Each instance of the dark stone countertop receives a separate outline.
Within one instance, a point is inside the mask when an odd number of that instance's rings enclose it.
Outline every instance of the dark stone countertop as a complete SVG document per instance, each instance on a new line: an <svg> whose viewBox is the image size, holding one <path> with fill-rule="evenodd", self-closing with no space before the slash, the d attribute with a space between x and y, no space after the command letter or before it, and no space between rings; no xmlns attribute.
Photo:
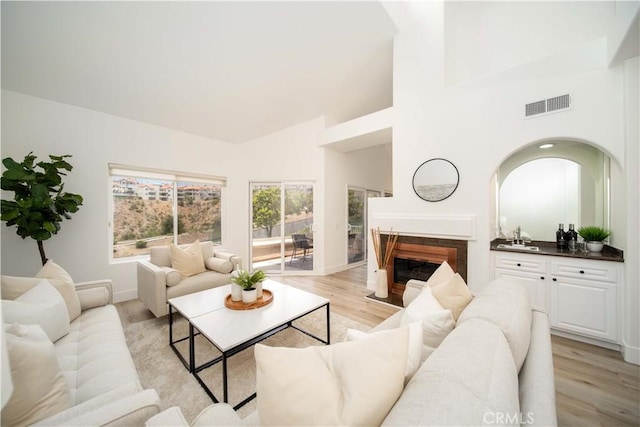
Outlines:
<svg viewBox="0 0 640 427"><path fill-rule="evenodd" d="M587 253L583 253L579 251L571 251L567 249L557 249L556 242L536 241L527 242L525 246L538 246L540 250L536 252L524 250L498 248L498 244L512 244L505 239L494 239L490 245L490 250L495 251L500 251L514 253L526 253L534 255L553 256L588 259L605 261L624 262L623 251L605 244L601 253L597 253L591 252Z"/></svg>

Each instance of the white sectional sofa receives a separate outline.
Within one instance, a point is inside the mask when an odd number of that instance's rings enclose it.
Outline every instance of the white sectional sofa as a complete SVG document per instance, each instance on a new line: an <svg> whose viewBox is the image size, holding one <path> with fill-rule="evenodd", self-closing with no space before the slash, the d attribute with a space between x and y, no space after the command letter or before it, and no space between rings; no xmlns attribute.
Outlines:
<svg viewBox="0 0 640 427"><path fill-rule="evenodd" d="M168 314L168 299L228 284L230 284L231 272L241 266L241 258L235 254L227 252L213 246L212 241L200 242L205 271L201 273L186 277L173 267L169 246L150 248L150 259L138 261L137 269L138 297L144 304L157 318Z"/></svg>
<svg viewBox="0 0 640 427"><path fill-rule="evenodd" d="M455 327L423 362L409 381L382 423L388 426L469 426L492 425L557 426L553 362L548 319L546 313L532 310L527 290L524 284L515 279L502 278L489 283L464 309L457 320ZM215 404L204 409L190 425L196 426L259 425L261 421L257 411L242 419L227 404ZM147 421L147 426L174 425L189 425L178 407L171 407ZM402 309L377 326L371 332L391 330L400 326L406 309ZM404 306L408 306L421 292L425 282L409 281L404 294Z"/></svg>
<svg viewBox="0 0 640 427"><path fill-rule="evenodd" d="M142 388L136 369L128 348L118 313L112 302L112 284L109 280L79 283L72 285L75 289L74 300L77 296L79 314L68 325L68 333L53 343L58 366L69 388L64 391L66 402L63 410L36 421L34 425L67 426L141 425L160 410L159 397L155 390ZM2 299L14 300L17 295L16 289L22 286L27 290L41 279L2 276ZM13 395L17 392L19 378L13 378ZM17 325L7 323L6 330ZM3 407L3 424L7 407Z"/></svg>

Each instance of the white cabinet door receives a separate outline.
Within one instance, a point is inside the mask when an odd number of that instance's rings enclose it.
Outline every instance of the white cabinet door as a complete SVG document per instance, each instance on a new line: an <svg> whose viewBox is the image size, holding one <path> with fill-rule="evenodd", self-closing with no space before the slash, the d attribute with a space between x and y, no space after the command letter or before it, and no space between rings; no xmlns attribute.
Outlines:
<svg viewBox="0 0 640 427"><path fill-rule="evenodd" d="M555 277L549 283L550 296L549 301L549 312L551 327L591 337L617 342L618 338L617 315L617 287L613 284L602 282L588 281L559 277Z"/></svg>
<svg viewBox="0 0 640 427"><path fill-rule="evenodd" d="M491 257L494 277L510 277L522 280L526 283L533 307L548 312L552 329L571 333L578 339L585 337L603 341L619 343L620 328L619 321L619 294L623 280L622 264L607 261L503 252L494 252Z"/></svg>
<svg viewBox="0 0 640 427"><path fill-rule="evenodd" d="M514 278L518 279L526 283L527 288L529 292L532 307L541 311L547 311L547 302L546 279L544 274L539 274L496 268L495 271L495 278L503 277Z"/></svg>

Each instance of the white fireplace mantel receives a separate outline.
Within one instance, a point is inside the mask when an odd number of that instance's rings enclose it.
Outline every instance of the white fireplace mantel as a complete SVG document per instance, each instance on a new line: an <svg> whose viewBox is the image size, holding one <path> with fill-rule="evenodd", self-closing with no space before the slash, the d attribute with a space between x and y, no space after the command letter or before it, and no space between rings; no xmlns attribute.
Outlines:
<svg viewBox="0 0 640 427"><path fill-rule="evenodd" d="M425 237L467 240L476 240L477 218L475 215L431 215L417 214L387 213L380 212L371 214L369 228L378 228L382 231L392 230L402 235L424 236Z"/></svg>

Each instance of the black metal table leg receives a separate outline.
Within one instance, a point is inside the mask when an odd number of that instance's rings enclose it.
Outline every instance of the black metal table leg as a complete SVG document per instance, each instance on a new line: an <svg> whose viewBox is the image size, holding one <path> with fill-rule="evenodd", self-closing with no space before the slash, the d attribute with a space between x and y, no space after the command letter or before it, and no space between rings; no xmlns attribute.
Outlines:
<svg viewBox="0 0 640 427"><path fill-rule="evenodd" d="M228 388L227 367L227 359L226 352L223 352L222 357L222 361L223 389L223 402L228 403Z"/></svg>
<svg viewBox="0 0 640 427"><path fill-rule="evenodd" d="M329 345L331 340L330 329L330 308L328 303L326 306L327 330L327 340L326 344Z"/></svg>
<svg viewBox="0 0 640 427"><path fill-rule="evenodd" d="M189 373L193 373L195 369L195 350L194 329L193 325L189 322Z"/></svg>
<svg viewBox="0 0 640 427"><path fill-rule="evenodd" d="M173 313L172 306L173 305L169 304L169 344L172 345L173 345Z"/></svg>

